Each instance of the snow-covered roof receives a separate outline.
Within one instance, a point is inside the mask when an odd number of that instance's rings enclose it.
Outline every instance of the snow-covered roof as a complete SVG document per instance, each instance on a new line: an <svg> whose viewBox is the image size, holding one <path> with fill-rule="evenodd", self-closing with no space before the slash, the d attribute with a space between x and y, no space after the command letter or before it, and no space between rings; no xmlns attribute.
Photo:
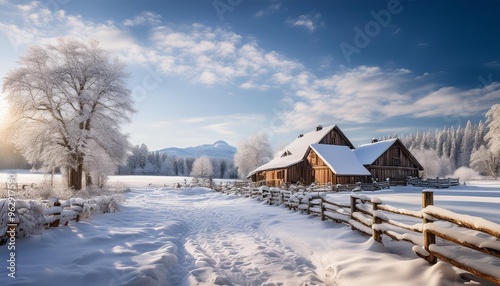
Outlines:
<svg viewBox="0 0 500 286"><path fill-rule="evenodd" d="M361 164L365 165L369 165L373 163L397 141L397 138L392 139L361 145L354 150L353 151L356 156Z"/></svg>
<svg viewBox="0 0 500 286"><path fill-rule="evenodd" d="M372 175L359 161L354 153L349 147L345 146L332 145L320 144L312 144L311 147L315 152L331 169L335 174L340 175L365 176Z"/></svg>
<svg viewBox="0 0 500 286"><path fill-rule="evenodd" d="M335 124L331 126L325 127L318 131L317 130L307 133L303 134L297 138L290 144L285 147L279 154L279 155L269 162L257 168L248 175L250 176L260 171L267 170L283 168L293 165L302 161L304 158L311 144L315 144L320 142L329 132L335 128Z"/></svg>

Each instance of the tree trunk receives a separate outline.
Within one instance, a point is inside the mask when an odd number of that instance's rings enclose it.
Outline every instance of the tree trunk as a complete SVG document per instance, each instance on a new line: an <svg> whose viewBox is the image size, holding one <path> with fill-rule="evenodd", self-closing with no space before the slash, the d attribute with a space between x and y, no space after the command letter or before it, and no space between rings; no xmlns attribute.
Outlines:
<svg viewBox="0 0 500 286"><path fill-rule="evenodd" d="M77 164L77 168L69 168L68 177L68 186L69 188L73 188L75 190L80 190L82 189L83 169L83 156L75 156L76 158Z"/></svg>
<svg viewBox="0 0 500 286"><path fill-rule="evenodd" d="M85 178L86 186L91 186L93 185L92 178L90 174L86 174Z"/></svg>

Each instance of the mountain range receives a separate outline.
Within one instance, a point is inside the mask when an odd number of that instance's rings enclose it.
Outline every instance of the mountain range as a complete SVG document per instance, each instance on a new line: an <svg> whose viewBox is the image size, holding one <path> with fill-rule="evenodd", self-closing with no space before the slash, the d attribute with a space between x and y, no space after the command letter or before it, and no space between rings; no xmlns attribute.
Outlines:
<svg viewBox="0 0 500 286"><path fill-rule="evenodd" d="M165 154L181 157L195 157L195 158L203 156L224 158L233 159L234 155L236 152L236 147L230 145L226 142L222 140L218 140L212 144L205 144L193 147L181 148L176 147L172 147L166 148L159 150L158 149L159 153L167 153Z"/></svg>

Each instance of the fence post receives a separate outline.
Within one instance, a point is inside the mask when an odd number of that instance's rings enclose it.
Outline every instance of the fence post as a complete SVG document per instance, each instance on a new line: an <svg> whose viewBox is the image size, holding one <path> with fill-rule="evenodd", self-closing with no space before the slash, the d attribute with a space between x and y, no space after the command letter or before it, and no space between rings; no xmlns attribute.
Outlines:
<svg viewBox="0 0 500 286"><path fill-rule="evenodd" d="M59 216L59 219L54 220L49 226L52 227L58 227L60 223L60 217L61 213L54 213L53 216ZM60 207L61 205L61 204L58 199L53 203L53 206L51 207Z"/></svg>
<svg viewBox="0 0 500 286"><path fill-rule="evenodd" d="M356 212L356 208L357 198L355 198L355 197L351 195L350 197L351 209L351 213L350 218L353 219L354 219L354 215L353 217L355 210ZM352 224L350 229L355 230L354 226Z"/></svg>
<svg viewBox="0 0 500 286"><path fill-rule="evenodd" d="M376 224L380 224L383 222L382 221L377 215L378 206L382 203L381 202L377 200L372 200L373 218L372 235L374 240L381 243L382 241L382 232L373 228Z"/></svg>
<svg viewBox="0 0 500 286"><path fill-rule="evenodd" d="M78 213L76 217L75 221L78 222L81 220L81 216L83 211L84 203L75 203L74 205L79 207L79 211L77 211Z"/></svg>
<svg viewBox="0 0 500 286"><path fill-rule="evenodd" d="M429 255L426 259L430 264L434 264L437 263L437 258L433 255L432 255L430 250L429 249L430 245L435 244L436 240L435 235L425 230L425 224L428 223L432 223L432 221L427 219L426 216L425 211L423 217L424 229L423 233L424 237L424 246L425 250L429 253ZM428 190L424 190L422 193L422 206L425 210L426 206L433 205L433 191Z"/></svg>
<svg viewBox="0 0 500 286"><path fill-rule="evenodd" d="M309 216L311 213L310 208L311 210L311 200L309 197L308 202L308 207L307 212Z"/></svg>
<svg viewBox="0 0 500 286"><path fill-rule="evenodd" d="M324 198L322 196L321 201L320 209L321 211L321 220L324 221L325 221L326 217L325 216Z"/></svg>

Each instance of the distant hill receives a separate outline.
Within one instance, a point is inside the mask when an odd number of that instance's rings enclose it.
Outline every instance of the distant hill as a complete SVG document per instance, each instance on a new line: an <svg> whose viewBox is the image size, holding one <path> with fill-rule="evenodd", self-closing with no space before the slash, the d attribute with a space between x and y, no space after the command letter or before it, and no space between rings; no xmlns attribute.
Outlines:
<svg viewBox="0 0 500 286"><path fill-rule="evenodd" d="M211 144L205 144L193 147L181 148L174 147L166 148L159 150L160 153L164 153L170 155L182 157L199 157L203 156L224 158L233 159L234 155L236 152L236 148L230 145L226 141L219 140Z"/></svg>

